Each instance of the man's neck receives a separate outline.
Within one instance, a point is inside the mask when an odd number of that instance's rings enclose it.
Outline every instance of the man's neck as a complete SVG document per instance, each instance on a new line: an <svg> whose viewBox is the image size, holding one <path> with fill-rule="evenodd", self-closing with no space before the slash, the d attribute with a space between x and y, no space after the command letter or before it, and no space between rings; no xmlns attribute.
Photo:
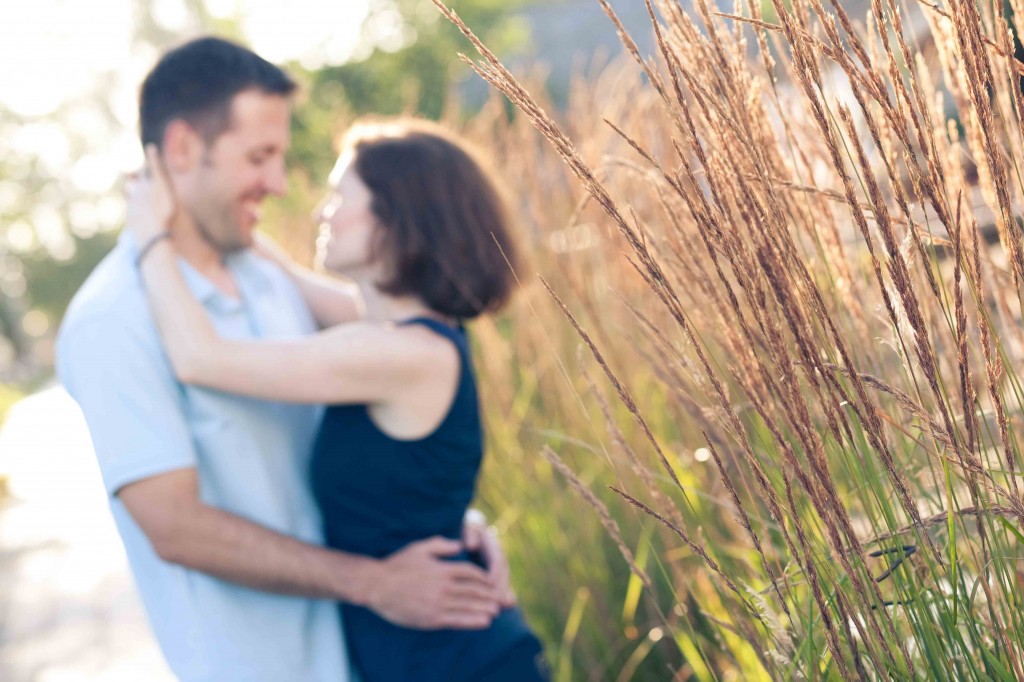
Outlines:
<svg viewBox="0 0 1024 682"><path fill-rule="evenodd" d="M182 215L171 230L171 240L179 255L183 258L199 273L208 279L224 294L235 298L239 296L238 288L230 271L224 263L224 255L210 244L201 234L192 220Z"/></svg>

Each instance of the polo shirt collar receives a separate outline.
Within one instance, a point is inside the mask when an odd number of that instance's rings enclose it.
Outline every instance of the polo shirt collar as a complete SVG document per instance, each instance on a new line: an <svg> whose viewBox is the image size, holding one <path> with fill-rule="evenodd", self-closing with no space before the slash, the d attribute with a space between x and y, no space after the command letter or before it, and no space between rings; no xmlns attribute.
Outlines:
<svg viewBox="0 0 1024 682"><path fill-rule="evenodd" d="M180 271L188 287L195 298L207 309L212 312L228 313L238 310L241 306L241 300L226 295L219 290L210 280L198 271L182 257L177 258Z"/></svg>
<svg viewBox="0 0 1024 682"><path fill-rule="evenodd" d="M257 265L254 255L248 250L227 255L224 263L232 273L241 295L241 300L226 295L182 257L177 258L181 274L192 295L208 310L215 313L228 313L235 312L243 308L243 300L249 295L258 295L267 291L273 286L267 274ZM120 235L120 241L128 248L134 262L138 255L138 246L134 236L126 230Z"/></svg>
<svg viewBox="0 0 1024 682"><path fill-rule="evenodd" d="M253 295L268 294L273 288L274 284L265 265L252 249L246 249L228 255L225 259L226 266L231 270L239 286L246 294Z"/></svg>

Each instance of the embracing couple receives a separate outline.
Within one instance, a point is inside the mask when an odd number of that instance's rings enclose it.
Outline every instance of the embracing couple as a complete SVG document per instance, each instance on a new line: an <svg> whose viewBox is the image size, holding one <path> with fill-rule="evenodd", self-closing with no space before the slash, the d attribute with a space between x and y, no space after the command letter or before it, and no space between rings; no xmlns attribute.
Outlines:
<svg viewBox="0 0 1024 682"><path fill-rule="evenodd" d="M539 643L513 605L505 557L485 525L467 515L482 457L483 442L473 368L463 321L500 307L512 292L514 252L499 191L477 155L463 142L431 123L406 120L357 125L348 131L319 215L318 257L325 268L348 278L323 277L298 266L271 243L253 238L262 198L284 193L293 82L283 71L241 46L206 37L165 54L141 89L140 118L148 172L130 191L127 230L71 302L58 339L58 374L85 414L116 522L155 635L174 673L186 681L254 680L268 682L546 680Z"/></svg>

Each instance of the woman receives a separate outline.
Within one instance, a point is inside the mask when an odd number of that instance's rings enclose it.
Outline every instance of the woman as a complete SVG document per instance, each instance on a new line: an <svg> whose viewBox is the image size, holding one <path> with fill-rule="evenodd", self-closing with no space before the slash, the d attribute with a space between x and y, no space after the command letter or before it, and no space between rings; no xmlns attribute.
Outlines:
<svg viewBox="0 0 1024 682"><path fill-rule="evenodd" d="M154 182L133 196L131 228L144 248L139 263L169 357L181 381L265 399L328 404L311 462L312 486L323 516L327 545L345 551L382 558L415 540L437 535L458 539L479 471L483 444L473 369L462 321L501 307L512 292L514 252L502 203L493 181L467 146L434 124L403 119L392 123L356 125L346 136L341 156L331 176L331 192L322 205L318 256L325 268L352 278L359 290L325 286L317 276L296 266L267 244L263 249L292 272L319 321L336 325L308 338L285 342L239 342L219 338L177 271L174 252L160 236L173 213L173 201L154 151L148 151ZM515 609L504 609L486 630L417 631L393 625L366 609L342 604L348 651L365 681L541 680L540 646Z"/></svg>

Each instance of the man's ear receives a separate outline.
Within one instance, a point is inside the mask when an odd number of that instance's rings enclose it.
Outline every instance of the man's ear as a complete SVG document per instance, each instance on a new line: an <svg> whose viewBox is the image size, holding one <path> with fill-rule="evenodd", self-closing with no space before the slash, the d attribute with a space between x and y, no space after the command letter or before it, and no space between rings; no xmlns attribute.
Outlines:
<svg viewBox="0 0 1024 682"><path fill-rule="evenodd" d="M172 175L187 172L194 168L201 162L205 149L205 144L202 138L194 128L185 121L180 119L175 119L167 124L164 133L162 149L162 156L168 170Z"/></svg>

